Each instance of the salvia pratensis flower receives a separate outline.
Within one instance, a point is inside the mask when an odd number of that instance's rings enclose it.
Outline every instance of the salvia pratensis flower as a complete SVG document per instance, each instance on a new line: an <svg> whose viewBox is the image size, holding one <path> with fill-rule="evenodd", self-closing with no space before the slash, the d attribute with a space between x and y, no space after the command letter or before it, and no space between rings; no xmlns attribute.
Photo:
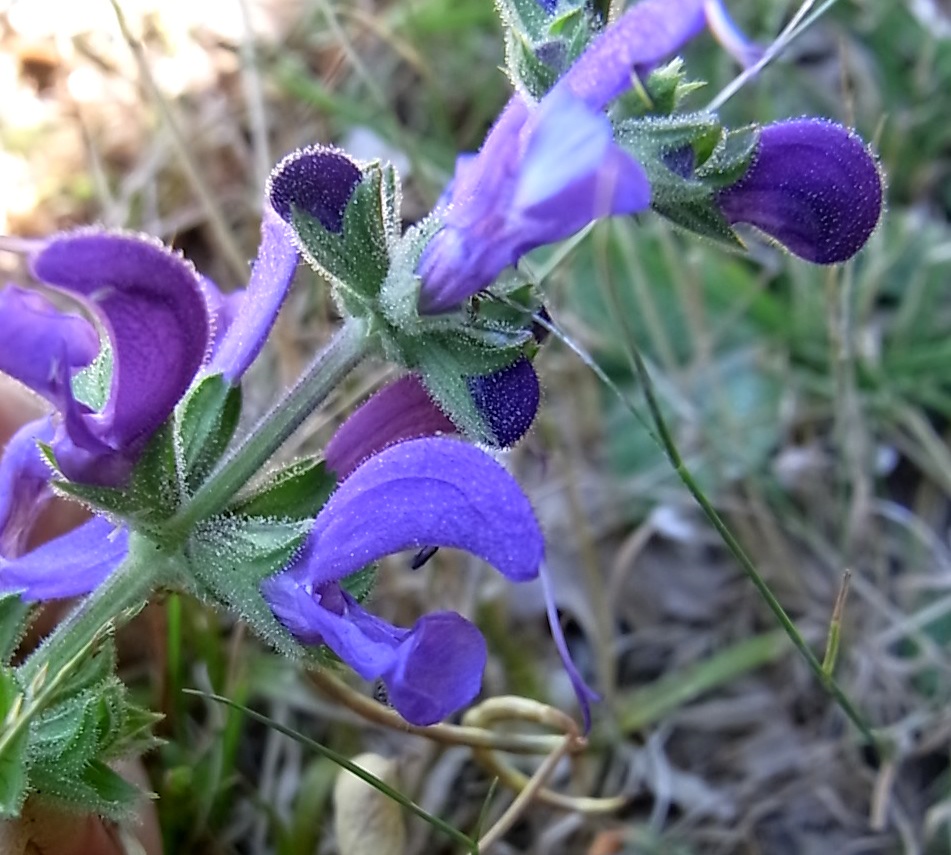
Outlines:
<svg viewBox="0 0 951 855"><path fill-rule="evenodd" d="M0 591L19 592L26 599L44 599L85 593L95 587L125 556L128 532L99 517L27 554L22 554L34 519L52 494L49 481L54 476L37 443L48 444L64 477L82 483L122 488L149 440L169 416L199 371L221 374L234 385L261 348L287 290L298 259L287 225L272 212L266 212L259 255L246 292L223 296L213 283L198 274L189 262L154 239L135 234L90 229L67 233L37 243L29 263L37 280L79 302L105 333L112 378L100 407L76 395L77 374L96 360L102 346L96 328L82 317L61 310L40 294L10 286L0 292L0 368L48 400L54 413L22 428L9 442L0 462Z"/></svg>
<svg viewBox="0 0 951 855"><path fill-rule="evenodd" d="M487 652L481 634L471 623L452 611L423 615L410 630L394 627L366 611L340 584L343 579L384 556L404 550L430 546L461 548L489 563L513 582L537 579L543 555L543 538L530 504L513 478L484 452L459 440L431 437L400 442L367 459L346 478L319 513L303 550L287 569L263 582L262 592L277 617L302 643L326 645L365 679L383 678L391 704L411 723L425 725L439 721L473 700L480 688Z"/></svg>

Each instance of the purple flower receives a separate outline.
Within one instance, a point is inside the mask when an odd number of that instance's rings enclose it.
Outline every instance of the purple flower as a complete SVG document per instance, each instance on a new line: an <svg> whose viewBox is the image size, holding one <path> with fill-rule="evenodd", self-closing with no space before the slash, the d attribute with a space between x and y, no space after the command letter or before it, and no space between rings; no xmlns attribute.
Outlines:
<svg viewBox="0 0 951 855"><path fill-rule="evenodd" d="M484 452L457 440L426 438L398 443L367 459L342 484L319 513L303 550L287 569L262 583L263 594L278 618L302 643L324 643L365 679L383 678L394 707L411 723L425 725L439 721L471 701L479 691L486 658L485 644L476 627L456 613L438 612L421 617L411 630L396 628L365 611L341 585L341 580L380 558L399 551L433 545L463 549L486 561L516 583L537 578L544 548L542 535L530 505L513 478Z"/></svg>
<svg viewBox="0 0 951 855"><path fill-rule="evenodd" d="M744 47L744 60L750 56L720 4L711 0L643 0L602 33L538 104L529 106L520 94L512 98L476 155L460 157L451 186L438 210L443 224L424 251L417 269L422 281L419 311L431 314L452 310L536 247L566 238L600 217L641 212L650 205L651 187L642 166L614 142L612 124L603 112L608 103L631 87L634 70L646 70L668 57L710 23L734 48Z"/></svg>
<svg viewBox="0 0 951 855"><path fill-rule="evenodd" d="M137 456L180 399L203 362L210 338L208 313L201 281L191 265L156 241L139 236L83 231L51 239L31 260L32 271L39 280L77 299L100 322L108 337L113 365L110 389L104 406L98 411L76 399L72 389L73 372L89 364L89 334L68 328L64 321L49 316L33 328L57 331L55 336L33 341L30 350L14 350L5 338L1 346L0 367L48 399L62 415L61 429L51 444L64 475L80 482L116 485L127 475ZM1 314L3 325L25 321L11 306ZM44 366L49 382L36 377L35 362Z"/></svg>
<svg viewBox="0 0 951 855"><path fill-rule="evenodd" d="M408 374L382 388L352 413L337 431L324 450L324 455L329 467L342 481L363 461L387 447L406 440L420 437L457 433L456 425L434 404L418 375ZM540 394L537 375L528 359L521 358L510 366L490 375L470 378L469 387L475 403L501 448L512 447L529 428L537 411Z"/></svg>
<svg viewBox="0 0 951 855"><path fill-rule="evenodd" d="M420 312L432 314L451 310L478 291L490 284L500 273L532 249L570 236L599 217L644 210L650 203L650 185L640 165L614 142L611 123L599 108L591 109L584 101L556 88L532 110L519 95L512 98L477 156L459 159L448 202L439 212L444 224L424 250L417 269L422 280Z"/></svg>
<svg viewBox="0 0 951 855"><path fill-rule="evenodd" d="M741 180L717 193L717 202L730 223L749 223L772 237L795 254L813 263L830 264L847 261L864 245L879 221L883 202L883 185L878 167L863 141L854 133L839 125L821 119L797 119L762 128L752 166Z"/></svg>
<svg viewBox="0 0 951 855"><path fill-rule="evenodd" d="M298 263L289 228L272 212L265 212L260 252L246 292L224 296L184 259L148 236L85 229L40 242L30 262L34 276L77 301L98 321L107 336L112 367L109 385L100 407L76 396L76 375L93 362L101 348L96 328L81 317L61 311L43 296L11 286L0 292L0 368L46 398L57 412L22 428L10 441L0 462L0 591L19 591L26 599L44 599L88 592L124 558L127 533L100 517L24 556L23 550L37 513L50 496L52 471L41 454L37 442L49 444L65 477L80 483L122 487L148 441L168 417L210 355L203 369L235 383L261 348Z"/></svg>

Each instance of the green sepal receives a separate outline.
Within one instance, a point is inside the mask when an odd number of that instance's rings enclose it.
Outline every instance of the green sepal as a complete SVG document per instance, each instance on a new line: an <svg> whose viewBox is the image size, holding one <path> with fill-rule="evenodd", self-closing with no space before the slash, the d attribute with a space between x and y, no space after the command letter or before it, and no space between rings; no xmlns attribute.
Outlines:
<svg viewBox="0 0 951 855"><path fill-rule="evenodd" d="M241 408L241 387L228 384L222 375L214 375L204 378L191 389L176 410L175 429L178 450L181 457L181 468L186 487L193 489L205 479L224 452L233 435L239 420Z"/></svg>
<svg viewBox="0 0 951 855"><path fill-rule="evenodd" d="M172 424L167 421L150 440L134 469L127 488L123 490L56 479L51 483L58 492L74 498L98 511L133 520L145 526L161 522L174 514L181 500L182 488L179 479ZM41 451L52 465L58 469L54 454L49 447L41 444Z"/></svg>
<svg viewBox="0 0 951 855"><path fill-rule="evenodd" d="M74 498L88 507L107 514L112 513L123 516L130 516L140 509L139 501L128 492L112 488L67 481L62 479L52 479L51 484L55 491L69 498ZM39 443L39 449L49 465L56 471L60 471L54 454L50 446L44 443Z"/></svg>
<svg viewBox="0 0 951 855"><path fill-rule="evenodd" d="M548 14L537 0L497 0L497 8L503 24L507 31L514 31L528 40L533 41L546 37L548 33Z"/></svg>
<svg viewBox="0 0 951 855"><path fill-rule="evenodd" d="M723 135L709 157L700 163L696 171L696 178L708 186L719 189L733 185L744 177L752 165L759 142L759 129L753 125L745 128L729 131Z"/></svg>
<svg viewBox="0 0 951 855"><path fill-rule="evenodd" d="M27 750L28 746L29 728L21 728L11 732L9 725L17 716L19 708L23 701L23 692L12 669L0 666L0 721L3 725L0 741L0 818L11 818L17 816L28 791L28 777L29 759Z"/></svg>
<svg viewBox="0 0 951 855"><path fill-rule="evenodd" d="M71 389L76 400L96 411L101 411L107 403L111 387L113 372L113 354L111 345L108 338L102 337L99 353L92 363L73 376L71 380Z"/></svg>
<svg viewBox="0 0 951 855"><path fill-rule="evenodd" d="M317 219L295 207L291 216L302 253L310 266L329 281L341 310L350 315L365 315L376 300L388 270L391 246L398 236L399 230L400 185L393 166L373 162L364 168L362 179L353 192L345 210L341 232L330 231Z"/></svg>
<svg viewBox="0 0 951 855"><path fill-rule="evenodd" d="M274 616L261 594L260 585L263 580L286 567L302 545L312 525L312 520L285 520L266 517L229 515L216 517L201 524L189 540L186 551L190 573L199 594L205 594L234 611L280 652L295 657L300 654L300 648L287 631Z"/></svg>
<svg viewBox="0 0 951 855"><path fill-rule="evenodd" d="M228 507L228 513L250 517L279 518L294 520L312 519L323 506L336 486L336 478L323 462L308 457L273 472L248 495L241 498Z"/></svg>
<svg viewBox="0 0 951 855"><path fill-rule="evenodd" d="M666 198L652 202L652 209L676 225L694 234L711 240L733 250L743 249L744 245L715 203L709 190L699 188L693 195L685 193L676 196L672 194Z"/></svg>
<svg viewBox="0 0 951 855"><path fill-rule="evenodd" d="M700 89L705 88L707 84L702 81L691 81L686 78L683 61L680 57L676 57L666 65L653 70L643 85L652 107L650 112L662 115L671 115L687 96Z"/></svg>
<svg viewBox="0 0 951 855"><path fill-rule="evenodd" d="M410 334L431 324L441 322L434 318L421 318L418 311L421 279L415 272L423 252L430 241L443 225L442 219L437 215L431 214L409 228L394 247L388 272L380 289L379 304L385 323L396 329ZM446 318L445 314L435 318Z"/></svg>
<svg viewBox="0 0 951 855"><path fill-rule="evenodd" d="M47 711L36 720L30 740L30 747L35 775L50 766L58 776L78 775L87 764L96 758L99 748L105 740L99 730L102 718L111 716L111 710L104 709L109 693L108 688L104 686L95 691L86 691L65 699Z"/></svg>
<svg viewBox="0 0 951 855"><path fill-rule="evenodd" d="M559 40L547 43L542 49L515 30L509 30L506 36L506 64L511 78L535 99L540 99L553 87L559 76L559 69L545 61L538 55L545 56L545 52L562 53L563 49Z"/></svg>
<svg viewBox="0 0 951 855"><path fill-rule="evenodd" d="M684 229L717 242L730 249L742 249L743 245L717 204L716 190L745 173L755 148L755 139L751 145L746 133L736 139L724 132L714 115L702 112L666 117L652 117L625 120L617 125L617 138L620 144L640 162L651 183L651 206L654 211ZM683 175L676 161L677 157L689 157Z"/></svg>
<svg viewBox="0 0 951 855"><path fill-rule="evenodd" d="M120 728L109 745L104 747L101 758L108 759L139 755L164 743L152 733L155 725L164 719L163 714L123 701Z"/></svg>
<svg viewBox="0 0 951 855"><path fill-rule="evenodd" d="M178 469L173 425L169 420L158 430L145 449L133 472L128 491L140 506L135 516L137 521L147 523L160 522L175 514L184 493Z"/></svg>
<svg viewBox="0 0 951 855"><path fill-rule="evenodd" d="M0 595L0 665L8 663L15 651L27 628L27 619L31 609L30 604L23 600L18 594L5 593Z"/></svg>
<svg viewBox="0 0 951 855"><path fill-rule="evenodd" d="M663 157L690 147L696 164L703 164L722 142L723 132L717 115L706 112L696 112L671 116L653 116L625 119L616 125L616 140L639 161L653 179L653 172L661 170L670 171L663 163Z"/></svg>
<svg viewBox="0 0 951 855"><path fill-rule="evenodd" d="M590 19L582 3L565 3L563 9L550 17L536 0L501 0L499 7L505 28L506 63L509 74L515 84L536 99L541 99L582 53L592 37Z"/></svg>

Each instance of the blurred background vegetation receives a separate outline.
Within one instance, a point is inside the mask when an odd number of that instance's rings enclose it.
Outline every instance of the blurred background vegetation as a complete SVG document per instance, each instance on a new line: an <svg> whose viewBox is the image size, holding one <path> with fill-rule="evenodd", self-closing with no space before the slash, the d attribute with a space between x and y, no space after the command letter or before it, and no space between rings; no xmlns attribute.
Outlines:
<svg viewBox="0 0 951 855"><path fill-rule="evenodd" d="M540 253L529 262L545 272L551 316L567 340L598 363L613 385L604 385L571 347L553 338L538 357L545 398L540 421L509 461L530 494L548 533L548 557L574 656L604 696L588 755L556 771L553 785L577 793L627 796L623 810L599 817L533 804L495 850L500 853L950 853L951 613L951 290L951 13L937 0L843 0L721 110L731 126L814 113L854 126L876 148L889 186L886 217L864 252L844 269L812 268L751 237L749 255L729 255L650 217L602 223L578 245ZM107 1L19 0L0 7L0 232L34 236L92 220L151 232L178 246L225 289L243 285L254 251L264 183L271 164L293 147L332 141L361 158L386 157L399 164L405 184L404 217L412 223L435 202L458 152L476 148L508 95L498 20L490 0L246 0L121 2L127 33ZM186 686L221 693L346 754L372 750L395 759L403 792L465 831L499 815L513 797L474 765L467 751L375 728L318 694L295 668L269 653L226 616L170 592L124 632L125 675L163 714L164 746L147 759L169 853L336 853L330 796L337 767L239 712L181 692ZM408 573L408 559L384 566L373 608L404 624L434 607L454 608L476 618L491 642L485 694L520 693L572 710L573 698L549 640L539 591L511 586L461 556L442 553L421 571ZM633 343L645 354L683 456L820 656L845 571L852 572L836 676L857 705L897 746L893 758L877 761L780 635L771 616L693 504L637 416L645 413L630 361ZM303 270L267 352L252 372L248 397L253 416L293 379L336 319L325 288ZM341 416L386 375L376 363L354 378L286 451L287 456L317 451ZM690 76L710 82L690 103L699 109L738 73L730 59L705 35L686 51ZM799 4L768 0L731 0L726 4L747 32L764 44L777 34ZM447 840L414 818L405 852L452 852ZM22 277L12 258L0 258L6 278Z"/></svg>

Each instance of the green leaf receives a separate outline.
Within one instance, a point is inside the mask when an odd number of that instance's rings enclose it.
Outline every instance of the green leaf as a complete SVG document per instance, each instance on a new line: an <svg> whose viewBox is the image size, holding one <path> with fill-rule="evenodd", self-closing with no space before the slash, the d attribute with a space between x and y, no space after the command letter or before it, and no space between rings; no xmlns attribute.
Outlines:
<svg viewBox="0 0 951 855"><path fill-rule="evenodd" d="M187 487L194 488L202 482L223 454L232 437L240 416L241 404L240 386L232 386L225 381L221 374L203 378L191 391L176 410L175 432Z"/></svg>
<svg viewBox="0 0 951 855"><path fill-rule="evenodd" d="M30 604L26 602L17 594L0 594L0 665L7 663L15 651L26 628L26 618L30 611Z"/></svg>
<svg viewBox="0 0 951 855"><path fill-rule="evenodd" d="M323 462L312 459L304 459L295 462L270 474L250 495L241 498L228 508L229 513L251 517L280 518L295 520L312 519L323 506L336 486L336 478Z"/></svg>
<svg viewBox="0 0 951 855"><path fill-rule="evenodd" d="M13 739L3 739L0 743L0 817L16 817L27 793L28 781L27 773L29 766L27 748L29 729L23 727ZM3 732L7 733L22 701L23 694L12 670L0 667L0 719L3 723Z"/></svg>

